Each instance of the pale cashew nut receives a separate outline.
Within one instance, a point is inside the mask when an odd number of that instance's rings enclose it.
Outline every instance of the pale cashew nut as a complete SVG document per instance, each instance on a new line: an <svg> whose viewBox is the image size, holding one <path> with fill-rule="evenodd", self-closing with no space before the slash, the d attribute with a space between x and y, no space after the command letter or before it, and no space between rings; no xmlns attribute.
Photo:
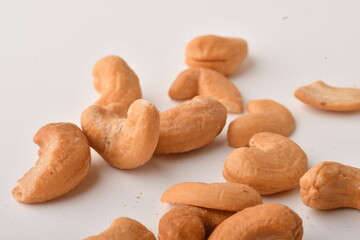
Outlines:
<svg viewBox="0 0 360 240"><path fill-rule="evenodd" d="M124 217L114 219L110 227L103 232L98 235L87 238L83 240L155 240L154 234L150 231L143 225L137 221L130 218Z"/></svg>
<svg viewBox="0 0 360 240"><path fill-rule="evenodd" d="M68 192L74 188L84 179L88 172L90 165L90 147L87 139L80 129L76 125L69 123L51 123L40 128L34 136L33 140L40 148L38 152L39 157L36 163L18 182L17 186L13 189L12 194L17 201L25 203L35 203L44 202L62 195Z"/></svg>
<svg viewBox="0 0 360 240"><path fill-rule="evenodd" d="M237 118L230 123L227 134L228 142L229 146L234 147L243 147L248 146L249 141L251 137L257 133L262 132L272 132L287 136L291 135L295 128L295 121L291 113L282 105L274 101L270 100L253 100L248 102L246 107L249 114Z"/></svg>
<svg viewBox="0 0 360 240"><path fill-rule="evenodd" d="M240 38L229 38L212 35L206 35L195 38L188 43L186 47L186 63L189 67L208 68L216 71L221 73L225 75L229 75L235 72L246 57L248 53L248 49L247 42Z"/></svg>
<svg viewBox="0 0 360 240"><path fill-rule="evenodd" d="M235 182L249 185L263 195L271 194L292 189L298 186L300 179L307 170L308 159L305 153L296 143L285 137L279 134L263 132L257 134L252 137L249 143L250 147L239 148L233 151L228 157L224 165L223 175L226 180L230 182Z"/></svg>
<svg viewBox="0 0 360 240"><path fill-rule="evenodd" d="M334 162L321 162L312 167L300 180L300 191L302 200L304 204L312 208L319 209L332 209L346 207L360 209L360 169Z"/></svg>
<svg viewBox="0 0 360 240"><path fill-rule="evenodd" d="M159 137L159 113L155 106L146 100L140 99L132 103L128 110L121 104L114 103L104 107L93 105L86 109L81 116L81 126L90 143L90 146L96 150L109 164L117 168L124 169L131 169L139 167L149 161L153 154Z"/></svg>
<svg viewBox="0 0 360 240"><path fill-rule="evenodd" d="M100 106L105 106L111 103L121 103L125 106L128 107L136 100L141 98L141 89L139 83L138 77L134 72L127 64L123 59L117 56L107 56L97 61L93 69L93 76L94 78L93 83L94 87L102 96L93 104Z"/></svg>
<svg viewBox="0 0 360 240"><path fill-rule="evenodd" d="M233 113L242 113L242 98L240 93L236 86L231 81L221 74L215 71L209 69L201 68L190 68L182 72L181 72L173 83L169 90L169 94L172 99L179 100L187 100L192 98L197 95L207 96L212 97L217 100L221 103L226 107L228 112Z"/></svg>
<svg viewBox="0 0 360 240"><path fill-rule="evenodd" d="M318 81L309 85L301 87L296 90L294 94L296 98L305 103L315 108L334 111L349 111L360 110L360 89L352 88L339 88L330 86L326 84L322 81Z"/></svg>

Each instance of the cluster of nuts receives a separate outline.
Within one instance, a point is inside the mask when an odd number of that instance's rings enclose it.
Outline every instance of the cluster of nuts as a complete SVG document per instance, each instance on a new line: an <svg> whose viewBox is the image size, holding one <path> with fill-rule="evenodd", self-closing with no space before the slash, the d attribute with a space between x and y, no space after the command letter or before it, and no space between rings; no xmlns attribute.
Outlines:
<svg viewBox="0 0 360 240"><path fill-rule="evenodd" d="M227 38L209 35L193 39L186 47L186 62L190 68L180 73L170 88L169 94L172 99L187 100L176 107L160 113L151 102L141 99L141 90L137 76L124 60L116 56L108 56L98 60L93 69L94 87L101 95L98 100L81 114L81 131L76 125L69 123L51 123L41 128L34 136L34 142L40 146L38 162L19 181L13 192L14 199L24 203L39 203L61 196L77 186L86 176L90 167L90 147L100 154L111 166L121 169L131 169L139 167L149 161L154 154L170 154L187 152L207 145L220 133L225 125L228 113L243 113L242 98L236 86L226 77L236 71L248 54L246 41L238 38ZM306 206L318 209L330 209L342 207L360 208L359 169L333 162L322 162L307 171L308 161L306 154L296 143L287 138L295 130L295 121L290 111L280 104L271 100L252 100L246 104L247 114L239 117L230 123L227 134L229 146L237 148L227 157L222 174L227 182L210 184L193 182L179 183L166 190L161 198L162 202L185 205L174 208L162 217L159 224L159 240L234 239L302 239L303 232L302 221L298 215L288 207L277 203L263 204L261 196L297 188L300 182L302 200ZM295 97L316 108L338 111L360 110L360 89L332 88L321 81L295 90ZM155 239L154 235L137 221L123 217L115 220L109 228L100 234L86 239Z"/></svg>

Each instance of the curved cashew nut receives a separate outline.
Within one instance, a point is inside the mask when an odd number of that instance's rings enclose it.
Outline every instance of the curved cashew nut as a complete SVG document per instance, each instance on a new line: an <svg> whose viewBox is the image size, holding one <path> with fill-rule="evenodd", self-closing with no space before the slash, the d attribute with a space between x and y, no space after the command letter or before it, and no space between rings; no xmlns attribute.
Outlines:
<svg viewBox="0 0 360 240"><path fill-rule="evenodd" d="M332 209L346 207L360 209L360 169L352 167L335 162L321 162L312 167L300 180L300 191L302 200L304 204L312 208L321 209Z"/></svg>
<svg viewBox="0 0 360 240"><path fill-rule="evenodd" d="M326 84L322 81L318 81L309 85L298 88L295 92L294 96L301 101L313 107L326 110L339 111L352 111L360 109L360 89L350 88L340 88L332 87Z"/></svg>
<svg viewBox="0 0 360 240"><path fill-rule="evenodd" d="M159 224L159 240L202 240L206 237L210 235L213 230L222 222L229 217L235 213L233 212L222 211L216 210L203 208L191 206L181 206L173 209L168 212L161 217Z"/></svg>
<svg viewBox="0 0 360 240"><path fill-rule="evenodd" d="M278 134L262 132L257 134L252 137L249 143L250 147L239 148L233 151L228 157L224 165L223 175L226 180L230 182L235 182L249 185L258 191L260 194L265 195L292 189L298 186L300 179L306 171L308 162L306 154L303 151L296 143L285 137Z"/></svg>
<svg viewBox="0 0 360 240"><path fill-rule="evenodd" d="M34 136L34 141L40 148L38 152L39 158L34 166L18 181L18 185L12 191L13 196L17 201L25 203L33 203L44 202L62 195L68 192L74 188L84 179L88 172L90 165L90 149L88 141L85 136L76 125L69 123L51 123L40 128Z"/></svg>
<svg viewBox="0 0 360 240"><path fill-rule="evenodd" d="M91 106L84 111L81 116L81 123L83 131L88 138L91 146L111 165L117 168L124 169L130 169L138 167L149 161L153 154L159 137L159 113L155 106L143 99L139 99L132 103L126 115L127 108L120 104L114 103L105 107Z"/></svg>
<svg viewBox="0 0 360 240"><path fill-rule="evenodd" d="M191 100L184 102L176 107L160 113L160 132L158 144L155 151L156 154L181 153L200 148L210 143L222 130L226 122L227 112L225 107L219 102L212 98L203 96L197 96Z"/></svg>
<svg viewBox="0 0 360 240"><path fill-rule="evenodd" d="M259 193L253 188L243 184L233 183L212 183L210 184L198 182L187 182L178 184L171 187L163 193L161 201L176 204L183 204L228 211L239 211L245 208L257 205L262 203L262 199Z"/></svg>
<svg viewBox="0 0 360 240"><path fill-rule="evenodd" d="M228 79L224 76L218 72L203 68L190 68L178 74L179 75L173 83L169 90L169 94L172 99L179 100L185 100L190 99L197 95L207 96L212 97L216 99L226 107L228 112L233 113L242 113L242 98L240 93L236 86Z"/></svg>
<svg viewBox="0 0 360 240"><path fill-rule="evenodd" d="M240 116L230 123L227 134L228 142L229 146L234 147L243 147L248 146L249 141L251 137L257 133L262 132L272 132L280 134L284 136L289 136L294 131L295 127L295 121L291 113L282 105L274 101L270 100L252 100L247 103L247 110L249 113L248 115Z"/></svg>
<svg viewBox="0 0 360 240"><path fill-rule="evenodd" d="M102 96L93 104L100 106L105 106L111 103L121 103L128 107L136 100L141 98L141 90L138 78L134 72L126 63L123 59L117 56L107 56L97 61L93 69L93 74L94 78L93 83L94 87Z"/></svg>
<svg viewBox="0 0 360 240"><path fill-rule="evenodd" d="M87 238L83 240L155 240L154 234L150 231L143 225L137 221L124 217L114 219L110 227L103 232L98 235Z"/></svg>

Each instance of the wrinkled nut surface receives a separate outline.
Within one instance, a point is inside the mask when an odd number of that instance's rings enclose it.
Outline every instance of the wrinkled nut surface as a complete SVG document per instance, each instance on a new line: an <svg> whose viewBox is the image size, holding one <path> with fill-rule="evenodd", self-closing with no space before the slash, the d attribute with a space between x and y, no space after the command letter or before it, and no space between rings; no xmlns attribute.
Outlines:
<svg viewBox="0 0 360 240"><path fill-rule="evenodd" d="M214 229L222 222L229 217L235 213L231 212L209 209L191 206L181 206L171 210L162 216L159 223L159 240L202 240L209 236Z"/></svg>
<svg viewBox="0 0 360 240"><path fill-rule="evenodd" d="M100 106L105 106L111 103L122 103L125 107L129 107L134 101L141 98L141 89L139 83L138 77L134 72L127 64L123 59L117 56L107 56L97 61L93 69L93 76L94 78L93 83L94 87L102 96L93 104Z"/></svg>
<svg viewBox="0 0 360 240"><path fill-rule="evenodd" d="M352 88L341 88L333 87L328 85L322 81L318 81L309 85L301 87L296 90L294 94L296 98L305 103L313 107L326 110L337 111L349 111L360 110L360 89Z"/></svg>
<svg viewBox="0 0 360 240"><path fill-rule="evenodd" d="M302 219L292 210L288 207L284 205L276 203L269 203L255 206L244 210L235 214L222 222L213 232L207 240L217 240L221 239L226 240L268 240L272 239L301 240L303 235Z"/></svg>
<svg viewBox="0 0 360 240"><path fill-rule="evenodd" d="M90 147L87 139L80 129L76 125L69 123L51 123L40 128L34 136L33 140L40 148L38 152L39 157L35 165L18 181L18 185L13 189L12 194L17 201L25 203L35 203L44 202L62 195L68 192L74 188L84 179L88 172L90 165Z"/></svg>
<svg viewBox="0 0 360 240"><path fill-rule="evenodd" d="M262 132L272 132L280 134L284 136L290 136L295 128L295 121L291 113L282 105L272 100L253 100L248 102L246 107L249 114L241 116L232 121L229 126L227 134L228 142L229 146L234 147L243 147L248 146L250 138L257 133Z"/></svg>
<svg viewBox="0 0 360 240"><path fill-rule="evenodd" d="M215 71L209 69L201 68L190 68L182 72L181 72L173 83L169 90L169 94L172 99L179 100L187 100L199 95L212 97L217 100L225 106L228 112L233 113L242 113L242 98L240 93L236 86L231 81L221 74Z"/></svg>
<svg viewBox="0 0 360 240"><path fill-rule="evenodd" d="M210 184L198 182L186 182L184 183L177 184L171 187L163 193L161 201L176 204L184 204L220 210L233 211L239 211L245 208L257 205L262 203L262 199L259 193L253 188L243 184L233 183L212 183Z"/></svg>
<svg viewBox="0 0 360 240"><path fill-rule="evenodd" d="M189 151L200 148L210 143L221 131L226 123L227 113L226 108L218 101L212 98L204 96L198 96L190 100L185 102L173 108L160 113L160 132L158 144L155 151L156 154L180 153Z"/></svg>
<svg viewBox="0 0 360 240"><path fill-rule="evenodd" d="M150 231L143 225L137 221L126 217L122 217L114 220L113 221L110 227L103 232L98 235L87 238L83 240L155 240L154 234Z"/></svg>
<svg viewBox="0 0 360 240"><path fill-rule="evenodd" d="M360 169L334 162L321 162L312 167L300 180L300 191L302 200L304 204L312 208L319 209L332 209L346 207L360 209Z"/></svg>
<svg viewBox="0 0 360 240"><path fill-rule="evenodd" d="M298 186L300 179L307 170L308 159L305 153L296 143L285 137L279 134L263 132L257 134L252 137L249 143L250 147L239 148L233 151L228 157L224 165L223 175L226 180L230 182L235 182L249 185L258 191L261 195L271 194L292 189Z"/></svg>
<svg viewBox="0 0 360 240"><path fill-rule="evenodd" d="M159 137L159 113L155 106L146 100L140 99L133 102L128 110L121 104L114 103L105 107L101 107L94 105L89 107L82 113L81 120L82 129L89 140L90 146L96 150L109 164L117 168L124 169L131 169L139 167L149 161L153 154Z"/></svg>
<svg viewBox="0 0 360 240"><path fill-rule="evenodd" d="M216 71L221 73L225 75L229 75L235 72L246 57L248 53L248 49L247 42L240 38L229 38L212 35L206 35L195 38L188 43L186 47L186 63L189 67L204 68L208 68Z"/></svg>

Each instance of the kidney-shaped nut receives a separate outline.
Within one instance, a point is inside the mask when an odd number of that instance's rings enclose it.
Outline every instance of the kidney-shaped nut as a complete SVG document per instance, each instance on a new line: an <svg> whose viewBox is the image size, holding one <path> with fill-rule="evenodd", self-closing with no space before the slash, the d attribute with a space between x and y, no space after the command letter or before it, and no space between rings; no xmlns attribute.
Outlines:
<svg viewBox="0 0 360 240"><path fill-rule="evenodd" d="M232 183L212 183L210 184L198 182L186 182L174 185L164 192L160 201L176 204L183 204L228 211L239 211L245 208L257 205L262 203L262 199L259 193L254 189L244 184Z"/></svg>
<svg viewBox="0 0 360 240"><path fill-rule="evenodd" d="M229 217L235 213L231 212L209 209L191 206L181 206L175 208L164 214L160 220L159 225L159 240L201 240L206 239L216 227L222 222Z"/></svg>
<svg viewBox="0 0 360 240"><path fill-rule="evenodd" d="M249 114L239 117L232 121L229 126L227 134L228 142L229 146L234 147L243 147L248 146L249 141L251 137L257 133L262 132L272 132L280 134L284 136L290 136L295 128L295 121L291 113L282 105L274 101L270 100L253 100L248 102L246 107Z"/></svg>
<svg viewBox="0 0 360 240"><path fill-rule="evenodd" d="M190 68L178 74L179 75L173 83L169 90L169 94L172 99L179 100L185 100L190 99L197 95L207 96L212 97L216 99L226 107L228 112L233 113L242 113L242 98L240 93L236 86L228 79L224 76L218 72L203 68Z"/></svg>
<svg viewBox="0 0 360 240"><path fill-rule="evenodd" d="M76 125L69 123L51 123L40 128L34 136L33 140L40 148L38 152L39 157L36 163L18 182L17 186L13 189L12 194L17 201L25 203L35 203L44 202L62 195L68 192L74 188L84 179L88 172L90 165L90 147L87 139L80 129Z"/></svg>
<svg viewBox="0 0 360 240"><path fill-rule="evenodd" d="M105 107L101 107L94 105L89 107L82 113L81 120L82 129L89 140L90 146L96 150L109 164L117 168L124 169L131 169L139 167L149 161L153 154L159 137L159 113L155 106L146 100L140 99L132 103L126 114L127 109L121 104L114 103Z"/></svg>
<svg viewBox="0 0 360 240"><path fill-rule="evenodd" d="M337 111L349 111L360 110L360 89L352 88L342 88L332 87L326 84L322 81L317 81L309 85L298 88L295 92L294 96L301 101L313 107L326 110Z"/></svg>
<svg viewBox="0 0 360 240"><path fill-rule="evenodd" d="M122 217L114 220L113 221L110 227L103 232L98 235L87 238L83 240L155 240L154 234L150 231L143 225L137 221L126 217Z"/></svg>
<svg viewBox="0 0 360 240"><path fill-rule="evenodd" d="M304 204L312 208L319 209L332 209L346 207L360 209L360 169L334 162L321 162L312 167L300 180L300 191L302 200Z"/></svg>
<svg viewBox="0 0 360 240"><path fill-rule="evenodd" d="M100 106L105 106L111 103L122 103L125 107L129 107L134 101L141 98L141 89L139 83L138 77L134 72L127 64L123 59L117 56L107 56L97 61L93 69L93 75L94 79L93 82L94 88L101 94L100 98L93 104Z"/></svg>
<svg viewBox="0 0 360 240"><path fill-rule="evenodd" d="M227 113L226 108L218 101L212 98L204 96L198 96L190 100L185 102L173 108L160 113L160 132L158 144L155 151L156 154L180 153L189 151L200 148L210 143L221 131L226 123Z"/></svg>
<svg viewBox="0 0 360 240"><path fill-rule="evenodd" d="M195 38L188 43L186 47L186 64L191 67L209 68L225 75L229 75L235 72L246 57L248 53L248 49L246 41L240 38L229 38L212 35L206 35Z"/></svg>
<svg viewBox="0 0 360 240"><path fill-rule="evenodd" d="M217 240L221 239L232 240L268 240L272 239L301 240L303 235L303 231L302 220L295 212L288 207L284 205L276 203L269 203L255 206L244 210L235 214L222 222L213 232L207 240Z"/></svg>
<svg viewBox="0 0 360 240"><path fill-rule="evenodd" d="M296 143L285 137L279 134L263 132L257 134L252 137L249 143L250 147L239 148L233 151L228 157L224 165L223 175L226 180L230 182L235 182L249 185L263 195L289 190L298 186L300 179L307 170L308 159L305 153Z"/></svg>

